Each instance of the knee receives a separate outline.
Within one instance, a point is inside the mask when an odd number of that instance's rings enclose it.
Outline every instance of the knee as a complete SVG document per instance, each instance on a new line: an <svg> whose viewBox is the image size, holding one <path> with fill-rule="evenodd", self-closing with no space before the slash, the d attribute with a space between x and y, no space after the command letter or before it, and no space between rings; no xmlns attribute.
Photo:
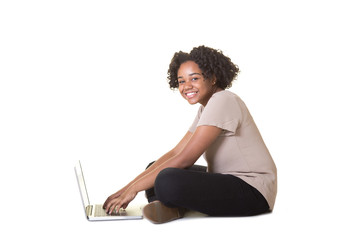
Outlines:
<svg viewBox="0 0 360 240"><path fill-rule="evenodd" d="M161 171L158 175L155 181L155 189L156 195L161 202L168 206L176 206L176 201L182 193L181 188L182 190L181 181L182 183L180 176L181 171L183 171L182 169L172 168L166 168Z"/></svg>
<svg viewBox="0 0 360 240"><path fill-rule="evenodd" d="M171 191L177 184L178 180L178 171L181 169L173 168L167 168L160 171L155 180L155 188L161 190Z"/></svg>

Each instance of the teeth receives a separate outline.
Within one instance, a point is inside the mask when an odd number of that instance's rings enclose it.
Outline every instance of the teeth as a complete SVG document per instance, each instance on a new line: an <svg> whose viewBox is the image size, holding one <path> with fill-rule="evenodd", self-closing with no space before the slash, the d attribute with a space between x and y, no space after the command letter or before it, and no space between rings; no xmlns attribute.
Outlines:
<svg viewBox="0 0 360 240"><path fill-rule="evenodd" d="M196 92L192 92L190 93L186 93L186 96L192 96L196 94Z"/></svg>

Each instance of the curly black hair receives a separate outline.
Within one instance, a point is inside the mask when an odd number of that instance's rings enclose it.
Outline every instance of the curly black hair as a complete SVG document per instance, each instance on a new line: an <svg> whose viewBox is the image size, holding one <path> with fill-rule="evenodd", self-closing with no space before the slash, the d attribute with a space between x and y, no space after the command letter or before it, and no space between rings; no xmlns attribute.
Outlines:
<svg viewBox="0 0 360 240"><path fill-rule="evenodd" d="M169 66L167 79L171 89L175 89L179 87L177 76L179 67L183 63L189 61L194 61L199 67L202 71L205 79L211 79L214 75L217 79L216 83L219 88L226 89L232 87L232 82L237 76L239 72L238 66L233 63L230 58L224 55L221 50L218 50L211 48L203 46L199 46L192 49L190 53L186 53L181 51L175 53L173 57Z"/></svg>

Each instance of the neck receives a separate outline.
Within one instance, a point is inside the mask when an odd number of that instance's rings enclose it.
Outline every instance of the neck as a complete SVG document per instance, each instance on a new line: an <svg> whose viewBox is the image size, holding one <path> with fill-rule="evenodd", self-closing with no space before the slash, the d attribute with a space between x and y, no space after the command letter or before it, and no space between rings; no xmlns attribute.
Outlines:
<svg viewBox="0 0 360 240"><path fill-rule="evenodd" d="M223 89L218 87L214 87L214 90L213 90L211 95L207 101L207 102L203 104L204 103L200 103L205 107L207 103L209 100L213 95L214 94L218 92L225 90Z"/></svg>

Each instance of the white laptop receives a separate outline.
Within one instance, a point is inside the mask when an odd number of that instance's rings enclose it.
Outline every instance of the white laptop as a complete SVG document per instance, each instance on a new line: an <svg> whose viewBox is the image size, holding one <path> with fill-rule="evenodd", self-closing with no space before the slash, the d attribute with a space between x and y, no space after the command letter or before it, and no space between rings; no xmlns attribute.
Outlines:
<svg viewBox="0 0 360 240"><path fill-rule="evenodd" d="M86 216L89 221L115 220L138 219L142 219L142 211L140 206L128 206L125 210L121 210L117 213L107 214L103 208L103 204L91 205L90 203L86 187L83 173L80 161L76 164L75 169L76 175L81 196Z"/></svg>

